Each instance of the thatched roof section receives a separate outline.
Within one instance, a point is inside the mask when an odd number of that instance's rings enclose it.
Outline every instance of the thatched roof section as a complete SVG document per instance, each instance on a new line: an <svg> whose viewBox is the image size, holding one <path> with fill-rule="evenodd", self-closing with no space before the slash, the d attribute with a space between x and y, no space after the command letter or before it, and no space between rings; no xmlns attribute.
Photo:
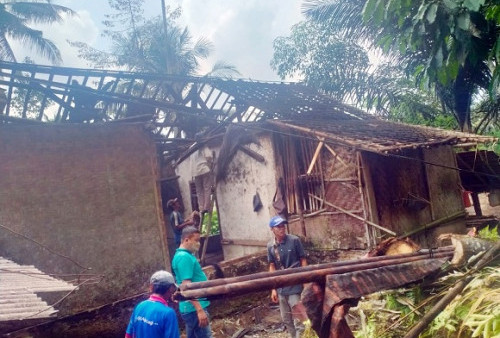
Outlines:
<svg viewBox="0 0 500 338"><path fill-rule="evenodd" d="M326 116L313 117L309 119L291 120L269 121L274 125L311 134L329 141L363 150L382 153L389 153L411 148L426 148L446 144L455 145L460 144L493 142L496 138L429 127L405 124L377 119L361 120L339 120L331 119Z"/></svg>

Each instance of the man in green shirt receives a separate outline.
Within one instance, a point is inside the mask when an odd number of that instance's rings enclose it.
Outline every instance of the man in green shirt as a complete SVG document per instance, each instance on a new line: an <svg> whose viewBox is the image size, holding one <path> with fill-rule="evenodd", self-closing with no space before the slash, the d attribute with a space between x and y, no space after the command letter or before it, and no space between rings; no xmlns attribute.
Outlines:
<svg viewBox="0 0 500 338"><path fill-rule="evenodd" d="M174 256L172 263L172 268L175 275L177 284L180 285L195 282L207 281L207 278L194 254L200 249L200 233L198 229L192 226L188 226L182 230L181 243ZM184 301L179 303L179 310L186 325L186 332L187 338L210 338L212 337L207 308L211 302L204 299Z"/></svg>

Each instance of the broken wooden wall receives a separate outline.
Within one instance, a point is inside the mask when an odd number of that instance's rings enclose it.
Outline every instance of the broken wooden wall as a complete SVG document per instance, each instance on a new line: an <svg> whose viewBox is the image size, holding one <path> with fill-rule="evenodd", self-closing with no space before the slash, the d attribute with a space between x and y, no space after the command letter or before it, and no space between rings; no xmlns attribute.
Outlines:
<svg viewBox="0 0 500 338"><path fill-rule="evenodd" d="M364 209L358 174L357 159L355 150L326 143L307 135L296 135L300 137L276 136L276 148L282 148L276 151L285 178L289 213L290 233L305 236L312 246L327 249L363 249L367 247L367 231L364 222L338 209L338 207L364 219Z"/></svg>
<svg viewBox="0 0 500 338"><path fill-rule="evenodd" d="M87 278L77 274L89 274L102 275L103 279L99 284L85 285L68 297L61 305L64 312L76 311L104 304L139 292L154 270L169 267L170 260L164 246L164 234L157 178L156 149L142 125L109 124L105 125L55 125L48 124L36 126L18 126L8 125L0 127L0 224L37 241L40 245L0 228L0 255L10 258L21 264L34 265L46 273L61 274L76 274L66 278L74 280L77 285ZM81 265L77 265L60 255L67 256ZM60 254L52 254L45 247Z"/></svg>
<svg viewBox="0 0 500 338"><path fill-rule="evenodd" d="M443 166L437 166L429 164L425 165L430 200L431 202L430 209L432 220L437 220L464 210L465 208L462 196L463 187L461 185L461 180L458 170L448 168L457 168L456 155L451 146L442 146L435 148L423 150L423 160L429 163L437 163ZM430 237L435 244L434 239L442 233L466 233L466 225L464 217L459 217L454 220L441 225L431 231Z"/></svg>
<svg viewBox="0 0 500 338"><path fill-rule="evenodd" d="M385 156L367 152L362 153L363 170L368 173L374 193L371 202L376 213L371 217L381 225L394 231L399 235L405 234L433 221L453 214L463 209L463 203L461 197L459 174L454 170L443 168L442 165L456 167L453 149L449 146L442 146L424 150L412 149L399 153L400 156ZM464 230L464 218L462 217L448 224L439 225L439 229L449 231L456 231L460 232ZM432 230L418 234L416 238L423 246L433 245L434 234ZM427 165L423 161L435 163L441 166Z"/></svg>

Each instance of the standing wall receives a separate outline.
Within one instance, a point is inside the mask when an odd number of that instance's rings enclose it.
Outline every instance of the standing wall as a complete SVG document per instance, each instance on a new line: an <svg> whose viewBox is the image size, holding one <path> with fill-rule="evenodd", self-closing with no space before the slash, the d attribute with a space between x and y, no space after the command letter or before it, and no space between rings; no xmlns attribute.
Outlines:
<svg viewBox="0 0 500 338"><path fill-rule="evenodd" d="M144 286L152 272L161 268L169 268L169 260L165 245L165 238L158 190L156 148L142 125L107 124L59 125L19 126L8 125L0 128L0 225L0 255L13 260L20 264L33 265L46 273L69 275L65 278L78 284L90 277L101 276L97 284L84 284L61 304L63 312L72 312L104 304L144 291Z"/></svg>

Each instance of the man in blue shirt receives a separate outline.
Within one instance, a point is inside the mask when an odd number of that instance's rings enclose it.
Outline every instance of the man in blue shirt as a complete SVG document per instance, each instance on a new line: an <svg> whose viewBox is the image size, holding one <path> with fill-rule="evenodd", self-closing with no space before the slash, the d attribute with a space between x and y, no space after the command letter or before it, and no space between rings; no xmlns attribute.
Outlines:
<svg viewBox="0 0 500 338"><path fill-rule="evenodd" d="M169 218L170 224L173 229L176 246L179 247L181 241L182 229L187 226L194 224L192 219L185 221L181 212L182 207L180 202L177 197L167 202L167 206L172 210Z"/></svg>
<svg viewBox="0 0 500 338"><path fill-rule="evenodd" d="M174 278L169 272L161 270L156 272L151 276L150 283L150 288L152 293L148 300L143 301L137 305L133 312L127 328L125 338L180 338L177 318L174 310L168 307L167 301L177 289Z"/></svg>
<svg viewBox="0 0 500 338"><path fill-rule="evenodd" d="M172 268L178 284L184 284L194 282L206 281L207 278L194 254L199 251L200 245L200 233L198 229L192 226L188 226L182 230L182 234L180 247L177 249L172 262ZM179 310L186 325L186 332L187 338L208 338L212 337L207 308L210 304L209 300L200 299L196 300L183 301L179 303Z"/></svg>
<svg viewBox="0 0 500 338"><path fill-rule="evenodd" d="M274 238L267 244L267 253L269 265L269 271L271 272L282 269L294 268L307 265L306 255L301 242L297 236L286 234L286 228L287 220L279 216L275 216L270 219L269 225ZM301 302L301 293L304 287L300 284L271 290L271 302L279 303L281 316L289 334L293 338L300 337L303 329L302 325L294 323L294 317L298 320L303 322L308 319L305 310Z"/></svg>

